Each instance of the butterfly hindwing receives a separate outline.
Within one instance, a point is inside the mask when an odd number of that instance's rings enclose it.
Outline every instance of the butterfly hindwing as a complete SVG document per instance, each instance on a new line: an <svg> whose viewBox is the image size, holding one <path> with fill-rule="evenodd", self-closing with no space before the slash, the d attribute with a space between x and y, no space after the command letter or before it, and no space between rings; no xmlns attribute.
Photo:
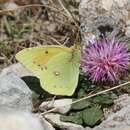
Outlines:
<svg viewBox="0 0 130 130"><path fill-rule="evenodd" d="M68 96L72 95L76 88L78 83L79 69L79 64L80 66L79 59L79 53L78 53L72 57L72 53L63 52L55 56L48 62L46 66L47 66L46 70L42 71L41 70L40 79L41 85L42 85L44 89L52 94L59 95L68 95ZM73 60L74 58L78 60Z"/></svg>

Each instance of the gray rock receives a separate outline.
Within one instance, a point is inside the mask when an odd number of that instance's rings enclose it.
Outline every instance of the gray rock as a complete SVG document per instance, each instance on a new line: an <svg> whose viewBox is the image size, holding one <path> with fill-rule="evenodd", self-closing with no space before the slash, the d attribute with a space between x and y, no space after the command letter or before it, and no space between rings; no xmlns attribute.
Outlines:
<svg viewBox="0 0 130 130"><path fill-rule="evenodd" d="M0 110L5 108L8 109L27 110L32 110L32 93L31 91L27 86L18 76L13 73L8 73L6 74L1 74L0 77Z"/></svg>
<svg viewBox="0 0 130 130"><path fill-rule="evenodd" d="M42 4L47 5L45 4L49 4L49 0L40 0Z"/></svg>
<svg viewBox="0 0 130 130"><path fill-rule="evenodd" d="M60 121L60 115L58 114L49 113L51 114L46 114L45 117L46 119L50 121L50 122L56 126L57 126L62 129L65 130L85 130L82 126L75 124L67 122L68 123ZM86 130L90 130L88 127Z"/></svg>
<svg viewBox="0 0 130 130"><path fill-rule="evenodd" d="M124 94L124 95L119 96L119 98L114 101L114 105L115 103L114 107L114 111L120 110L118 109L120 108L121 109L130 105L130 96L128 94Z"/></svg>
<svg viewBox="0 0 130 130"><path fill-rule="evenodd" d="M52 129L47 129L50 128L46 126L49 125L44 121L43 125L41 124L43 123L41 123L39 118L33 114L30 114L32 113L25 111L27 112L16 111L18 112L10 111L6 112L8 111L0 111L0 129L3 130L54 130Z"/></svg>
<svg viewBox="0 0 130 130"><path fill-rule="evenodd" d="M55 130L55 128L53 128L53 127L48 121L43 118L42 119L41 121L44 129L45 130Z"/></svg>
<svg viewBox="0 0 130 130"><path fill-rule="evenodd" d="M113 29L117 28L123 32L128 36L126 37L130 37L129 32L130 27L125 25L127 24L130 19L129 15L130 11L130 4L129 0L81 0L79 8L80 20L81 24L81 28L82 40L83 44L88 44L88 38L89 40L92 39L92 41L94 37L98 37L101 31L101 29L103 29L108 32L112 30Z"/></svg>
<svg viewBox="0 0 130 130"><path fill-rule="evenodd" d="M25 68L21 63L17 63L12 65L11 65L3 69L1 73L5 75L11 72L12 72L19 76L20 77L27 76L31 76L29 75L33 76L33 75L27 68L26 70L26 66Z"/></svg>
<svg viewBox="0 0 130 130"><path fill-rule="evenodd" d="M17 10L19 6L15 3L11 1L7 2L4 3L4 7L2 8L7 9L8 9L12 10L14 10L12 9Z"/></svg>
<svg viewBox="0 0 130 130"><path fill-rule="evenodd" d="M15 11L14 11L14 15L17 16L19 15L22 10L22 9L19 8L19 4L18 6L15 2L11 1L7 1L3 2L3 4L1 6L2 9L9 10L17 10ZM11 14L11 13L10 12L10 14Z"/></svg>

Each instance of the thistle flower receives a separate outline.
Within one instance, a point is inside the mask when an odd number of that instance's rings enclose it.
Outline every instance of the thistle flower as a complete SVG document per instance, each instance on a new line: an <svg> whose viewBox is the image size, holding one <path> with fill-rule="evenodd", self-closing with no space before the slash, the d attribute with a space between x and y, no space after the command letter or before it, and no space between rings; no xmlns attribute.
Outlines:
<svg viewBox="0 0 130 130"><path fill-rule="evenodd" d="M119 80L120 75L125 73L128 69L128 67L130 59L130 54L128 51L128 49L125 43L119 40L117 40L114 38L109 39L111 38L104 37L101 41L94 41L90 42L89 46L84 49L82 53L81 64L83 71L87 73L90 77L90 79L94 82L99 82L99 81L103 82L107 82L107 81L111 82L115 82Z"/></svg>

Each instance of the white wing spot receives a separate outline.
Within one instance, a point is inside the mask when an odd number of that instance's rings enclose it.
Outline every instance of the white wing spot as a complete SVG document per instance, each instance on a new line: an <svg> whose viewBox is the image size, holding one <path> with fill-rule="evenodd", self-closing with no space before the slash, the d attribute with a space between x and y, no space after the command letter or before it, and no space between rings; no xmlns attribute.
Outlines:
<svg viewBox="0 0 130 130"><path fill-rule="evenodd" d="M60 74L60 72L59 71L55 71L53 72L55 76L59 76Z"/></svg>

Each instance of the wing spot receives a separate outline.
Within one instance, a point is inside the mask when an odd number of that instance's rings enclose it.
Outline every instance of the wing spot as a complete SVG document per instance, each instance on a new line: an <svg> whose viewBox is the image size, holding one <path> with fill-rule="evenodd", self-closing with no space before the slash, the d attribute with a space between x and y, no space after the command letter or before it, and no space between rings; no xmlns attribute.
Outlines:
<svg viewBox="0 0 130 130"><path fill-rule="evenodd" d="M55 76L59 76L61 74L59 73L61 72L55 71L53 72Z"/></svg>
<svg viewBox="0 0 130 130"><path fill-rule="evenodd" d="M41 70L43 70L43 67L41 67Z"/></svg>
<svg viewBox="0 0 130 130"><path fill-rule="evenodd" d="M41 70L45 69L39 64L36 65L39 67L40 67ZM36 64L36 63L37 62L33 61L34 64ZM47 69L46 65L45 68L46 69Z"/></svg>
<svg viewBox="0 0 130 130"><path fill-rule="evenodd" d="M38 63L38 68L39 66L41 70L45 69L39 64Z"/></svg>
<svg viewBox="0 0 130 130"><path fill-rule="evenodd" d="M44 66L45 70L47 70L47 66Z"/></svg>
<svg viewBox="0 0 130 130"><path fill-rule="evenodd" d="M45 53L46 54L50 53L46 50Z"/></svg>
<svg viewBox="0 0 130 130"><path fill-rule="evenodd" d="M42 70L43 70L43 67L39 64L37 64L38 67Z"/></svg>

